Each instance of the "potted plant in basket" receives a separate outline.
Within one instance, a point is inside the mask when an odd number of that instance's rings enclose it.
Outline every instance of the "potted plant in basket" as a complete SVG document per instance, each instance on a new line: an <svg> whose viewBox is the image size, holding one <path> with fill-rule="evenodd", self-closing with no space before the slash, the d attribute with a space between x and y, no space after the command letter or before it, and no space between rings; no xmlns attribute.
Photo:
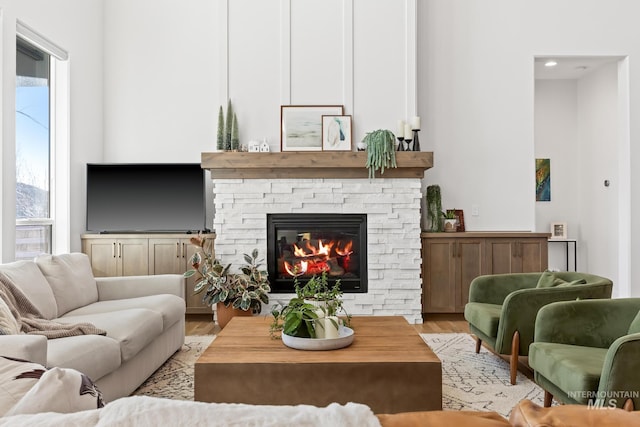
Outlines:
<svg viewBox="0 0 640 427"><path fill-rule="evenodd" d="M448 211L442 213L444 217L444 231L447 232L455 232L457 229L457 218L454 210L446 210Z"/></svg>
<svg viewBox="0 0 640 427"><path fill-rule="evenodd" d="M278 331L290 336L304 338L328 338L335 337L339 328L339 321L337 315L342 312L345 316L345 324L349 325L351 316L347 313L343 306L341 286L338 279L332 287L329 283L327 273L323 272L320 276L314 276L302 286L298 285L297 276L295 285L296 295L285 305L277 304L272 308L273 321L270 328L271 336L275 337Z"/></svg>
<svg viewBox="0 0 640 427"><path fill-rule="evenodd" d="M202 249L193 255L190 261L192 268L183 274L187 278L194 275L198 275L194 288L194 295L204 291L203 302L210 306L216 305L218 321L222 329L234 315L251 315L260 313L262 309L262 304L268 304L270 287L266 271L260 269L262 260L258 260L258 250L254 249L251 255L244 254L245 265L241 266L239 273L230 273L231 264L224 265L217 259L212 256L212 252L206 238L198 236L191 239L191 243Z"/></svg>

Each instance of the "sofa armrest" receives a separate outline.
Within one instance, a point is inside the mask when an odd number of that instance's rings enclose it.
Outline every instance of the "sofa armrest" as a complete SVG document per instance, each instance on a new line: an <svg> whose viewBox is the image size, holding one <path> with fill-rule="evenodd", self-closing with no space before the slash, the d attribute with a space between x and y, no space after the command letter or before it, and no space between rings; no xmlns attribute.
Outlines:
<svg viewBox="0 0 640 427"><path fill-rule="evenodd" d="M535 325L535 341L602 348L609 348L614 341L620 337L626 335L630 324L640 309L640 297L624 299L598 299L574 301L554 302L542 308L538 313Z"/></svg>
<svg viewBox="0 0 640 427"><path fill-rule="evenodd" d="M507 296L513 292L522 289L526 289L535 287L541 274L542 273L516 273L512 274L505 274L487 275L479 276L472 280L469 291L469 302L476 302L501 305Z"/></svg>
<svg viewBox="0 0 640 427"><path fill-rule="evenodd" d="M107 277L100 277L96 278L98 290L98 297L99 301L131 298L161 294L172 294L184 298L185 288L185 279L182 275L176 274L165 274L161 275L137 276Z"/></svg>
<svg viewBox="0 0 640 427"><path fill-rule="evenodd" d="M0 355L20 359L25 360L47 366L47 338L42 335L36 335L18 334L16 335L0 335Z"/></svg>
<svg viewBox="0 0 640 427"><path fill-rule="evenodd" d="M519 331L520 348L519 355L527 355L529 346L534 340L536 318L540 309L551 303L561 301L572 301L578 299L608 298L610 294L610 285L606 284L596 285L585 284L566 287L538 288L524 289L512 293L504 300L496 341L496 351L502 354L510 354L512 338L515 331Z"/></svg>
<svg viewBox="0 0 640 427"><path fill-rule="evenodd" d="M598 400L600 404L605 407L611 407L614 405L619 408L623 407L628 397L633 400L635 410L640 408L640 398L639 394L640 386L640 378L637 374L640 370L640 333L624 335L613 342L607 353L600 378L598 393Z"/></svg>

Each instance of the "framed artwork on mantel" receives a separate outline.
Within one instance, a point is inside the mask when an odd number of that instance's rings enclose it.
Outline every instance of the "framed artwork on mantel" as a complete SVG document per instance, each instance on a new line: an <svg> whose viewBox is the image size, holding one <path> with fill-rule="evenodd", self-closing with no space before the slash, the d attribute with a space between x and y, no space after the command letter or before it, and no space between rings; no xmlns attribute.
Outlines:
<svg viewBox="0 0 640 427"><path fill-rule="evenodd" d="M352 115L322 115L322 147L323 151L352 151L352 127L351 123L352 119Z"/></svg>
<svg viewBox="0 0 640 427"><path fill-rule="evenodd" d="M343 105L281 105L281 151L322 151L322 115L343 115Z"/></svg>

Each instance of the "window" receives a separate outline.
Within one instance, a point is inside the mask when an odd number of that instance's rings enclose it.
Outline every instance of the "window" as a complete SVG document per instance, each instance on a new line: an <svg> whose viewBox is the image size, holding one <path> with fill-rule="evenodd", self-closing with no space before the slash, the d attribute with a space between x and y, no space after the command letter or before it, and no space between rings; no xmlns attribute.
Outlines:
<svg viewBox="0 0 640 427"><path fill-rule="evenodd" d="M66 53L24 26L18 25L16 45L16 121L15 126L16 168L16 234L15 259L30 259L42 253L50 253L68 246L68 238L61 238L61 231L68 234L68 191L64 191L65 179L68 187L68 133L66 123L68 108L66 88Z"/></svg>

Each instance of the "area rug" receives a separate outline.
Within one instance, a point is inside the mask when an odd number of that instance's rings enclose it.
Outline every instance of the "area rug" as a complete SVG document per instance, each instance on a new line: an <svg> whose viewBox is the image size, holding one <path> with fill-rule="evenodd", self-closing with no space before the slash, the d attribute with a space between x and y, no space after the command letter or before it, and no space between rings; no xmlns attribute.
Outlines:
<svg viewBox="0 0 640 427"><path fill-rule="evenodd" d="M442 361L443 395L443 410L469 410L494 411L508 418L512 408L522 399L528 399L541 406L543 405L544 391L522 373L518 372L516 385L511 385L509 363L483 347L479 354L475 354L475 340L471 335L463 333L444 333L440 334L421 334L423 339Z"/></svg>
<svg viewBox="0 0 640 427"><path fill-rule="evenodd" d="M136 395L143 395L181 400L194 400L194 369L195 363L200 355L211 343L215 339L215 335L205 335L201 336L185 336L185 345L169 359L150 377L136 390L131 394Z"/></svg>
<svg viewBox="0 0 640 427"><path fill-rule="evenodd" d="M508 418L512 408L522 399L529 399L542 406L544 391L519 371L516 385L511 385L509 379L509 363L483 348L479 354L475 354L475 341L469 334L457 333L443 333L439 334L420 334L442 361L443 379L443 410L467 410L494 411ZM194 400L193 378L195 361L216 337L208 334L208 336L187 336L181 350L177 352L132 394L169 398L181 400Z"/></svg>

